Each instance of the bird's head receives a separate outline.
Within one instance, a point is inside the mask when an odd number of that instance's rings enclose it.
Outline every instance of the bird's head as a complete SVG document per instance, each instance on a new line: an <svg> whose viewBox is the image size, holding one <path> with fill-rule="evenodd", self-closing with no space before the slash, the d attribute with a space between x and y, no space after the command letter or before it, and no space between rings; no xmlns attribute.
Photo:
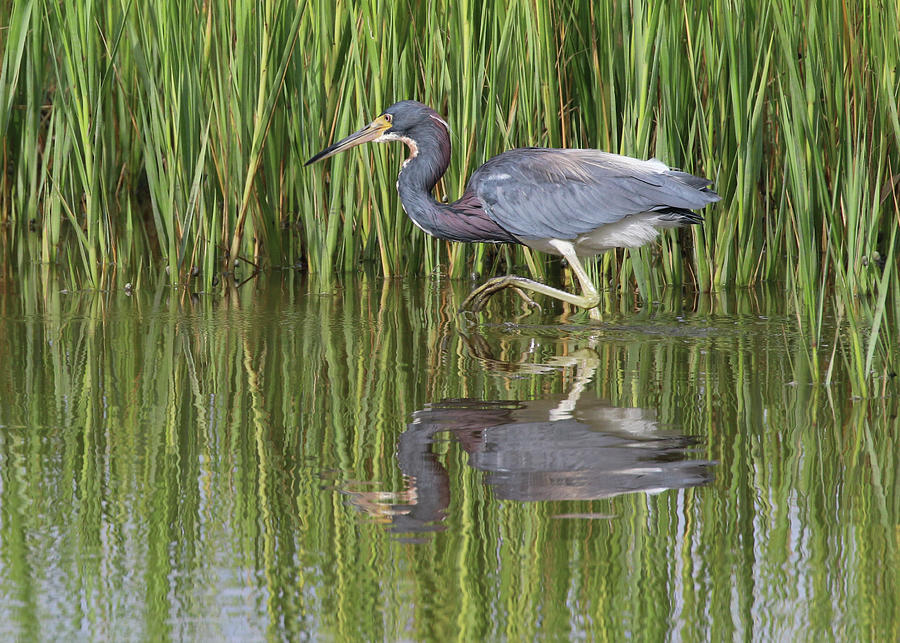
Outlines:
<svg viewBox="0 0 900 643"><path fill-rule="evenodd" d="M446 121L436 112L428 106L413 100L406 100L395 103L363 128L326 148L307 161L304 165L309 165L366 142L377 142L402 141L410 147L413 156L417 154L418 142L432 137L436 129L444 130L449 141L449 127Z"/></svg>

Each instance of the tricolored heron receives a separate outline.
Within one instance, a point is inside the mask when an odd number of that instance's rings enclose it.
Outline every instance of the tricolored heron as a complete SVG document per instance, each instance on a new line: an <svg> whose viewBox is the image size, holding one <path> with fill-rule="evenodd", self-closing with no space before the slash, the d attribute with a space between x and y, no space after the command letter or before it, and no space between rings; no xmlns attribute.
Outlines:
<svg viewBox="0 0 900 643"><path fill-rule="evenodd" d="M670 168L657 159L641 160L591 149L559 149L529 148L513 149L490 159L473 173L461 198L450 204L438 203L431 192L449 165L451 145L448 123L435 111L422 103L408 100L395 103L365 127L319 152L307 162L306 166L366 142L403 141L411 152L401 168L396 185L405 211L419 228L440 239L463 242L516 243L566 258L579 281L584 294L577 295L528 279L513 275L492 278L474 290L461 305L479 311L491 295L504 288L513 287L529 304L536 305L521 289L541 293L589 310L592 318L598 318L599 295L578 258L596 255L616 247L636 248L656 238L661 229L701 223L703 218L694 211L721 199L710 187L712 181Z"/></svg>

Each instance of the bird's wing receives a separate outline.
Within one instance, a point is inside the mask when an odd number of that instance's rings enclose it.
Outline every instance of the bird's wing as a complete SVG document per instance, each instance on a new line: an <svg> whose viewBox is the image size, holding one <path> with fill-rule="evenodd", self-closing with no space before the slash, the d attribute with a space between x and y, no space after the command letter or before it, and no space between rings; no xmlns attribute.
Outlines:
<svg viewBox="0 0 900 643"><path fill-rule="evenodd" d="M529 148L511 150L489 160L472 175L467 188L483 202L490 217L506 230L520 239L572 239L632 214L658 211L695 210L719 199L719 195L707 188L711 181L668 167L656 159L645 161L594 150Z"/></svg>

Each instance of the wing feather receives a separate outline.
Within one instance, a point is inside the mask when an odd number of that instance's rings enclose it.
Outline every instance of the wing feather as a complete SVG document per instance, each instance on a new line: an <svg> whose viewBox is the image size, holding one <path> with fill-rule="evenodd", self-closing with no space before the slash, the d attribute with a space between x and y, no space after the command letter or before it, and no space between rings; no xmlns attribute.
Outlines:
<svg viewBox="0 0 900 643"><path fill-rule="evenodd" d="M719 200L719 196L708 188L710 181L668 167L656 158L645 161L594 150L525 148L512 150L492 158L472 175L467 189L482 201L488 214L498 225L520 239L573 239L607 224L615 223L630 215L655 211L694 210Z"/></svg>

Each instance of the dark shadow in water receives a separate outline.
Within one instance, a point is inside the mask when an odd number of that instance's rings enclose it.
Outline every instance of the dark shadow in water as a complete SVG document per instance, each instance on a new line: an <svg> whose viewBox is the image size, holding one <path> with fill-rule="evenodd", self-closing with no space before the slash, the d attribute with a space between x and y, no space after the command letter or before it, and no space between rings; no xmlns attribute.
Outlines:
<svg viewBox="0 0 900 643"><path fill-rule="evenodd" d="M711 461L695 459L700 439L660 429L652 410L614 407L583 392L594 376L599 360L594 350L584 349L546 365L527 364L528 370L557 370L561 367L575 367L575 376L567 394L534 401L484 401L473 399L446 400L428 405L413 414L413 420L398 438L397 459L408 485L399 493L345 491L357 507L390 523L392 533L417 533L443 530L452 487L449 474L432 449L435 439L452 438L469 454L468 465L487 474L484 482L492 487L495 498L525 502L533 501L598 500L636 492L654 493L709 484L713 478ZM481 339L476 347L470 344L472 354L495 370L498 366ZM558 517L599 517L594 514L573 513ZM514 369L516 365L504 364L504 370Z"/></svg>

